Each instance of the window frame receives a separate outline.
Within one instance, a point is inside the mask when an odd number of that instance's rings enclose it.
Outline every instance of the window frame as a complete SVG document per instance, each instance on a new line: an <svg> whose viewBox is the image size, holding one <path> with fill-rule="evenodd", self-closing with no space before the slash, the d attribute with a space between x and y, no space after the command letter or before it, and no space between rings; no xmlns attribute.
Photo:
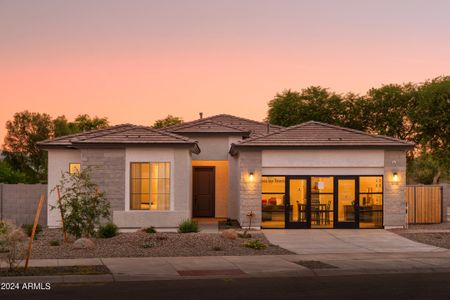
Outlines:
<svg viewBox="0 0 450 300"><path fill-rule="evenodd" d="M172 180L172 161L130 161L129 164L129 200L128 211L137 211L160 212L166 212L171 210ZM149 209L141 208L132 208L133 200L133 195L147 195L147 193L133 193L133 180L137 180L136 179L140 180L144 179L148 180L149 184L148 189L149 204ZM169 177L158 178L152 177L152 164L168 164ZM167 209L152 209L151 206L152 199L152 195L165 195L168 199L168 204ZM140 165L144 164L148 164L149 170L148 178L138 177L140 178L133 178L133 170L132 165L134 164ZM160 180L168 180L168 193L152 193L152 180L157 180L158 185ZM139 207L142 205L142 200L138 200L140 201Z"/></svg>
<svg viewBox="0 0 450 300"><path fill-rule="evenodd" d="M79 166L77 174L78 173L81 171L81 163L71 162L69 164L69 169L68 171L70 175L76 174L75 172L71 172L72 167L73 165L77 165Z"/></svg>

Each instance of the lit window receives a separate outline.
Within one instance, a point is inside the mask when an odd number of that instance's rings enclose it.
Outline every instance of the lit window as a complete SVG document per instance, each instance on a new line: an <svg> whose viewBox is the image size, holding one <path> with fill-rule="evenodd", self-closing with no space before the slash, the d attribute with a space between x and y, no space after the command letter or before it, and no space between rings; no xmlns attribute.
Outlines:
<svg viewBox="0 0 450 300"><path fill-rule="evenodd" d="M79 173L81 169L81 164L79 163L70 163L69 166L69 173L72 174Z"/></svg>
<svg viewBox="0 0 450 300"><path fill-rule="evenodd" d="M262 176L262 222L261 226L264 228L284 228L285 224L285 177L267 176Z"/></svg>
<svg viewBox="0 0 450 300"><path fill-rule="evenodd" d="M170 206L170 162L151 162L149 163L131 163L130 168L131 187L130 188L130 208L133 210L169 210Z"/></svg>
<svg viewBox="0 0 450 300"><path fill-rule="evenodd" d="M360 195L359 203L360 211L360 228L382 228L383 212L383 176L360 176L359 179L360 185L359 183Z"/></svg>

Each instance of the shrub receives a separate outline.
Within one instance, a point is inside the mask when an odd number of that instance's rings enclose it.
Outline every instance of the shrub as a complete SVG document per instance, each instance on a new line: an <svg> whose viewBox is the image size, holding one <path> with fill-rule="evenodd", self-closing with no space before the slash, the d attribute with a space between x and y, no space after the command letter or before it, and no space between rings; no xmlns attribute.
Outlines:
<svg viewBox="0 0 450 300"><path fill-rule="evenodd" d="M28 237L32 237L31 236L34 224L24 224L23 223L22 228L27 235ZM36 240L36 235L42 232L42 226L39 224L37 224L35 234L35 238Z"/></svg>
<svg viewBox="0 0 450 300"><path fill-rule="evenodd" d="M52 246L59 246L60 245L60 241L58 240L52 240L48 243Z"/></svg>
<svg viewBox="0 0 450 300"><path fill-rule="evenodd" d="M211 249L214 251L220 251L223 249L219 246L215 246Z"/></svg>
<svg viewBox="0 0 450 300"><path fill-rule="evenodd" d="M156 227L151 226L149 227L144 229L145 232L149 234L153 234L157 232L155 228Z"/></svg>
<svg viewBox="0 0 450 300"><path fill-rule="evenodd" d="M244 244L245 247L254 249L259 250L261 250L267 248L267 245L266 245L258 239L254 239L256 240L251 240L245 243Z"/></svg>
<svg viewBox="0 0 450 300"><path fill-rule="evenodd" d="M186 219L179 224L178 228L178 232L181 233L199 232L198 224L197 222L190 219Z"/></svg>
<svg viewBox="0 0 450 300"><path fill-rule="evenodd" d="M91 180L90 169L88 168L72 174L67 172L63 173L59 185L53 191L58 188L61 194L61 197L56 206L52 206L52 209L59 208L64 217L64 227L67 232L78 239L82 237L89 238L95 235L97 226L98 228L102 219L109 219L110 215L110 204L107 199L104 192L100 192L97 185Z"/></svg>
<svg viewBox="0 0 450 300"><path fill-rule="evenodd" d="M1 257L9 264L9 270L14 269L26 255L26 245L27 237L22 228L18 227L12 223L4 221L1 225L0 244L0 248L6 255Z"/></svg>
<svg viewBox="0 0 450 300"><path fill-rule="evenodd" d="M227 218L225 224L228 226L233 226L233 222L231 218Z"/></svg>
<svg viewBox="0 0 450 300"><path fill-rule="evenodd" d="M98 232L98 237L103 238L110 238L116 236L118 232L118 228L116 224L109 222L111 223L106 223L106 224L99 227Z"/></svg>

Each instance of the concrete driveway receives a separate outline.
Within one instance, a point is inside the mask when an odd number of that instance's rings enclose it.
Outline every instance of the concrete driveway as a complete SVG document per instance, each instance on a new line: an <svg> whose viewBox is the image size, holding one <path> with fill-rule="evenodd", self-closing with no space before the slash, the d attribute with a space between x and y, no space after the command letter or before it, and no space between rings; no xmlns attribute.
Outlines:
<svg viewBox="0 0 450 300"><path fill-rule="evenodd" d="M385 230L360 230L319 229L315 230L262 230L270 242L298 254L329 254L334 253L338 254L353 253L394 253L417 252L435 252L448 251L445 249L436 247L412 241L396 234Z"/></svg>

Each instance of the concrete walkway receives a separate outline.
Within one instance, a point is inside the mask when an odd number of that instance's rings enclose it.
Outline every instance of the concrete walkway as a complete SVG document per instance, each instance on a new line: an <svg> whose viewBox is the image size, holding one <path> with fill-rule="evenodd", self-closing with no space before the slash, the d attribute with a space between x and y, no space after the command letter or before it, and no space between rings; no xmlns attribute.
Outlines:
<svg viewBox="0 0 450 300"><path fill-rule="evenodd" d="M91 282L133 281L219 278L280 277L336 276L345 275L401 273L450 272L450 251L432 251L434 252L382 253L337 254L317 254L291 255L229 256L177 257L110 258L78 259L54 259L30 260L30 266L104 265L110 270L112 274L96 275L78 275L19 277L0 277L0 281L8 282ZM318 261L328 264L330 268L309 268L297 263L300 261Z"/></svg>
<svg viewBox="0 0 450 300"><path fill-rule="evenodd" d="M362 230L358 229L354 230L345 229L341 230L337 229L319 229L315 230L262 230L270 242L281 247L289 250L297 254L319 254L336 253L345 254L368 253L393 253L426 252L440 252L448 250L412 241L396 234L385 230Z"/></svg>

